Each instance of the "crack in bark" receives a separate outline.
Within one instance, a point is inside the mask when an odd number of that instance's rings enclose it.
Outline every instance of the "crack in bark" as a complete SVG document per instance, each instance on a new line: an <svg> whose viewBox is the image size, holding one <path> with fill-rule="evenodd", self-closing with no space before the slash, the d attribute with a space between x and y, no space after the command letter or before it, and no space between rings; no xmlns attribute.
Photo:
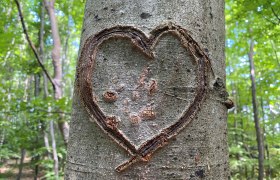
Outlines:
<svg viewBox="0 0 280 180"><path fill-rule="evenodd" d="M99 125L102 130L133 156L130 159L117 167L116 171L121 172L134 163L141 161L148 161L156 150L166 145L170 139L174 137L185 127L192 121L199 111L201 105L204 101L209 88L209 81L207 73L209 69L213 72L209 58L198 44L185 29L172 23L168 23L157 27L149 34L152 34L148 37L141 31L131 26L117 26L107 29L105 29L98 33L89 37L86 41L83 47L77 69L77 86L82 103L92 119ZM160 133L144 143L137 149L135 145L131 143L127 137L117 128L113 128L108 123L106 115L102 111L97 104L92 92L93 91L92 84L92 74L94 67L95 60L98 48L104 41L113 38L127 38L131 40L132 44L138 48L141 52L150 58L154 58L154 54L153 50L162 35L168 33L170 33L176 36L180 40L183 47L190 52L197 66L196 73L198 84L195 97L190 106L186 109L181 117L177 121L166 128L162 129Z"/></svg>

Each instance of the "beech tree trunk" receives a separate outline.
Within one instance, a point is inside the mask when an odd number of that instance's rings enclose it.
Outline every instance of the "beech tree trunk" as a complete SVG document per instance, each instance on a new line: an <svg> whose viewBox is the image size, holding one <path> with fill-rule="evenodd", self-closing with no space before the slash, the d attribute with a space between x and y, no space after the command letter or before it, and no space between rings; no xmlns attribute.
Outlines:
<svg viewBox="0 0 280 180"><path fill-rule="evenodd" d="M207 179L224 180L229 178L227 135L227 108L224 103L228 99L225 87L224 34L224 0L204 0L198 1L186 0L170 1L166 0L160 1L143 0L139 1L111 1L87 0L86 4L79 56L76 81L74 89L73 108L65 174L65 179L174 179ZM96 55L88 56L82 49L87 45L99 40L97 35L93 41L87 39L107 28L126 26L141 30L148 36L152 30L169 21L187 30L189 35L198 43L203 51L209 56L213 68L206 73L209 82L205 85L208 92L195 117L174 137L167 139L168 143L151 155L144 156L140 159L148 162L134 162L133 156L127 169L117 173L116 168L132 156L115 142L97 125L95 116L90 116L84 103L87 99L83 95L88 92L81 91L80 80L83 76L86 59L94 62L92 74L88 77L92 85L94 100L107 117L106 122L111 122L113 127L119 127L132 144L139 148L152 137L156 135L158 129L163 129L176 121L185 111L195 99L193 97L199 84L195 75L201 73L196 70L197 66L190 51L186 51L183 41L180 36L168 33L160 36L153 48L155 55L151 60L143 54L144 48L140 49L134 48L133 42L139 46L145 47L145 43L134 34L137 30L126 34L132 38L122 38L117 35L113 38L105 40L97 49ZM117 99L106 99L106 92L110 91ZM122 121L116 119L110 120L109 115L114 115ZM103 31L103 35L110 36L110 32Z"/></svg>

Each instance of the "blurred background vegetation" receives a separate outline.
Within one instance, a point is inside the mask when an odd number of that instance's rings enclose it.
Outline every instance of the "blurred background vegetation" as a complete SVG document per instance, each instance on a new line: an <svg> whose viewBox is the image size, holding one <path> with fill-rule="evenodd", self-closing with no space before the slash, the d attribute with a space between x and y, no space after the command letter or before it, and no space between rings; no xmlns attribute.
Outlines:
<svg viewBox="0 0 280 180"><path fill-rule="evenodd" d="M0 179L21 177L28 179L40 178L53 179L56 175L54 169L54 162L57 157L59 176L63 177L66 154L65 142L57 124L61 121L69 122L71 115L71 103L75 73L75 69L83 20L85 2L81 0L56 0L55 9L61 43L61 56L63 75L62 83L63 97L55 99L53 89L45 76L27 41L21 25L18 8L13 0L1 0L0 5L0 110ZM258 144L256 138L256 130L254 120L254 111L252 103L252 86L250 76L249 54L251 53L255 68L256 101L260 126L260 133L264 141L263 145L264 153L264 169L265 179L280 179L280 1L254 0L226 0L225 11L226 17L226 61L227 87L230 97L235 103L235 107L229 110L228 125L228 135L231 175L232 179L258 179ZM30 38L40 55L44 65L49 73L53 74L53 67L51 54L53 47L53 43L50 20L41 0L26 0L20 1L23 15ZM52 155L55 147L56 156Z"/></svg>

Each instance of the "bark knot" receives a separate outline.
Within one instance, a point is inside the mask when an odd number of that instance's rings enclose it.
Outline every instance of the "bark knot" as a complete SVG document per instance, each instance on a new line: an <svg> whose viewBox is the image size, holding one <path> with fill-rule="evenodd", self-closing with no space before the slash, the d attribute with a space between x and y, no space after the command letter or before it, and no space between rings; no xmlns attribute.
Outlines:
<svg viewBox="0 0 280 180"><path fill-rule="evenodd" d="M118 97L116 92L110 91L106 91L103 95L103 97L105 101L106 102L111 103L116 101Z"/></svg>

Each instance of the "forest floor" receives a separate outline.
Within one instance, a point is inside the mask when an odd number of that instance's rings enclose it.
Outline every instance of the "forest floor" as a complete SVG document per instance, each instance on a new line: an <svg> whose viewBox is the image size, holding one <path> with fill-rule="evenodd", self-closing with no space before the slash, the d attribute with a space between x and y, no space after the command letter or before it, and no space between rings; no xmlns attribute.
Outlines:
<svg viewBox="0 0 280 180"><path fill-rule="evenodd" d="M19 160L7 160L0 168L0 180L14 180L16 179L18 174L19 168L18 169ZM26 159L25 157L24 164L21 179L22 180L29 180L34 179L34 172L32 168L30 166L30 158L27 157Z"/></svg>

